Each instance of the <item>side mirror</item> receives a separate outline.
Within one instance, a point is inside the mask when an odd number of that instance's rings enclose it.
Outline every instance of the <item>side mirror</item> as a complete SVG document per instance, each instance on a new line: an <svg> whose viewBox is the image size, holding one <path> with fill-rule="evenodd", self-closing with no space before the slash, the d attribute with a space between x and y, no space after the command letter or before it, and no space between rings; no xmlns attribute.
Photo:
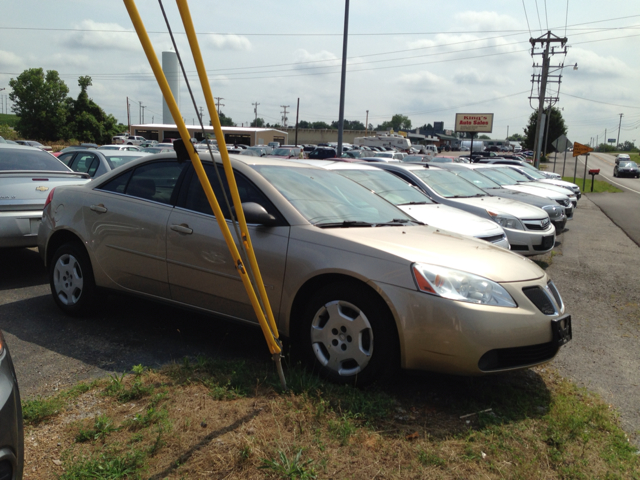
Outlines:
<svg viewBox="0 0 640 480"><path fill-rule="evenodd" d="M249 224L258 224L266 226L274 226L277 222L277 218L268 213L264 207L257 203L253 202L243 202L242 206L244 213L246 222ZM235 216L235 207L232 207L233 212Z"/></svg>

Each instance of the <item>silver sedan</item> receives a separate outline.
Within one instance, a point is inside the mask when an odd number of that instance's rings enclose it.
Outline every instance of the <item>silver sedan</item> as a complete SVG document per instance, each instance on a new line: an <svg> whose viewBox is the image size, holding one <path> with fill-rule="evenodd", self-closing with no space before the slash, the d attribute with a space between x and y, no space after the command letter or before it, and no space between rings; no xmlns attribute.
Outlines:
<svg viewBox="0 0 640 480"><path fill-rule="evenodd" d="M545 272L533 262L484 241L422 225L380 197L337 173L290 161L232 155L233 166L253 244L278 327L308 364L333 381L364 385L391 374L398 367L473 375L523 368L549 361L571 337L571 320L557 290ZM255 315L191 162L178 162L173 153L140 158L83 186L56 189L45 209L38 239L38 248L49 270L51 291L57 306L70 315L82 315L95 306L95 297L102 289L133 294L257 325ZM206 171L229 223L232 215L222 198L229 191L219 183L213 161L204 159Z"/></svg>

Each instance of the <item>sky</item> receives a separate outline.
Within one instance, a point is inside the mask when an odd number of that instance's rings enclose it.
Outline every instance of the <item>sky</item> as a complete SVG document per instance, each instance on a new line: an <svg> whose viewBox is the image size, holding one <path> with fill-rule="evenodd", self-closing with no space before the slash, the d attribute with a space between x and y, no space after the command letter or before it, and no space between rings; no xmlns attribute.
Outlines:
<svg viewBox="0 0 640 480"><path fill-rule="evenodd" d="M374 127L398 113L409 116L414 127L443 120L446 129L452 129L456 113L494 113L493 139L522 132L533 109L528 98L539 94L532 90L531 76L540 72L540 55L532 59L530 40L548 32L568 39L566 56L559 50L551 58L552 74L562 76L557 107L562 109L570 140L586 144L617 136L620 122L620 141L640 141L640 3L626 0L500 0L470 1L394 0L350 0L344 118L364 122L367 118ZM254 103L258 102L258 116L269 123L281 123L283 106L287 106L288 125L295 124L297 102L300 98L300 120L331 122L339 118L340 78L346 0L189 0L189 6L214 97L222 97L220 110L238 124L247 126L254 118ZM9 81L30 67L57 71L76 98L79 76L91 76L90 98L126 125L128 96L132 123L140 123L143 104L145 123L162 122L162 96L122 0L0 0L0 90L1 99L10 91ZM209 116L177 6L174 0L162 0L198 107L204 107L204 122L209 124ZM173 46L158 0L135 1L158 57ZM187 124L197 122L197 112L182 79L179 106ZM551 82L549 89L555 93L559 84Z"/></svg>

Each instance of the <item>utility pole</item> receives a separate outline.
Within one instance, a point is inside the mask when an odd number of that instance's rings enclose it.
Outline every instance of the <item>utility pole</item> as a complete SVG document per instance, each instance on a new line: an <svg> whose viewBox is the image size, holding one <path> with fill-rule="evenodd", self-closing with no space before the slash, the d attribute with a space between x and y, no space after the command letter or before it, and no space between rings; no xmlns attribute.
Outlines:
<svg viewBox="0 0 640 480"><path fill-rule="evenodd" d="M509 124L507 127L507 131L506 140L509 141Z"/></svg>
<svg viewBox="0 0 640 480"><path fill-rule="evenodd" d="M142 105L141 104L142 112L142 122L140 123L144 124L145 123L144 116L144 109L147 107Z"/></svg>
<svg viewBox="0 0 640 480"><path fill-rule="evenodd" d="M254 103L251 104L254 106L254 116L255 114L254 127L256 128L258 127L257 122L257 108L259 104L257 101Z"/></svg>
<svg viewBox="0 0 640 480"><path fill-rule="evenodd" d="M616 146L615 147L617 151L619 144L620 131L621 127L621 122L623 115L623 113L622 113L618 115L620 116L619 126L618 133Z"/></svg>
<svg viewBox="0 0 640 480"><path fill-rule="evenodd" d="M604 140L605 145L608 145L607 130L608 129L605 129L605 133ZM606 148L605 151L606 153Z"/></svg>
<svg viewBox="0 0 640 480"><path fill-rule="evenodd" d="M142 123L142 103L143 102L139 101L139 123Z"/></svg>
<svg viewBox="0 0 640 480"><path fill-rule="evenodd" d="M132 132L131 131L130 116L130 105L129 100L127 95L127 117L128 133Z"/></svg>
<svg viewBox="0 0 640 480"><path fill-rule="evenodd" d="M300 103L299 98L298 96L297 103L296 119L295 134L295 144L297 147L298 143L298 133L299 113L299 105Z"/></svg>
<svg viewBox="0 0 640 480"><path fill-rule="evenodd" d="M203 123L203 107L201 106L199 107L200 113L200 123Z"/></svg>
<svg viewBox="0 0 640 480"><path fill-rule="evenodd" d="M347 58L348 22L349 24L349 0L345 0L344 30L343 35L342 68L341 66L341 87L340 92L339 115L338 134L337 157L341 159L342 153L344 122L344 106L345 98L346 80Z"/></svg>
<svg viewBox="0 0 640 480"><path fill-rule="evenodd" d="M549 77L549 56L552 43L558 43L563 47L563 52L555 52L555 48L551 52L552 55L556 53L566 53L566 46L567 38L560 38L548 31L545 35L535 39L531 38L530 42L532 46L531 55L543 55L542 68L541 75L532 75L532 82L540 81L540 85L538 99L539 100L536 130L534 141L534 163L537 168L540 162L540 155L542 148L542 139L544 132L544 124L545 120L544 109L544 104L546 99L546 89ZM535 51L536 44L544 44L544 51L540 53ZM550 105L556 102L557 98L549 98ZM558 75L558 84L561 80L561 75ZM534 67L539 66L534 63ZM531 100L536 97L530 97Z"/></svg>
<svg viewBox="0 0 640 480"><path fill-rule="evenodd" d="M282 117L282 124L283 128L286 128L287 124L286 123L288 119L287 114L287 108L291 107L288 105L281 105L281 106L283 109L282 113L281 111Z"/></svg>
<svg viewBox="0 0 640 480"><path fill-rule="evenodd" d="M220 114L220 106L225 106L225 105L220 103L220 101L224 99L223 97L214 97L215 100L217 104L217 109L218 117Z"/></svg>

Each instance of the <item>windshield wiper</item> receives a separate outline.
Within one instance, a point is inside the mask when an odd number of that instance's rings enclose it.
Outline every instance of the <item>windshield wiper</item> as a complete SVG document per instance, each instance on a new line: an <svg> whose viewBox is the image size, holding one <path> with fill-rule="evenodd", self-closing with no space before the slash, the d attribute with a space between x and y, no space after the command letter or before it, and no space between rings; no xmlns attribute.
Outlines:
<svg viewBox="0 0 640 480"><path fill-rule="evenodd" d="M383 223L378 223L374 226L404 226L410 223L413 224L424 225L424 223L413 220L407 219L393 219L389 222Z"/></svg>
<svg viewBox="0 0 640 480"><path fill-rule="evenodd" d="M419 205L430 204L434 202L424 201L419 202L413 201L405 203L396 205L398 206L413 205Z"/></svg>
<svg viewBox="0 0 640 480"><path fill-rule="evenodd" d="M362 227L372 227L376 225L368 222L358 221L345 221L341 222L334 222L320 223L314 224L318 227L323 228L339 228Z"/></svg>

